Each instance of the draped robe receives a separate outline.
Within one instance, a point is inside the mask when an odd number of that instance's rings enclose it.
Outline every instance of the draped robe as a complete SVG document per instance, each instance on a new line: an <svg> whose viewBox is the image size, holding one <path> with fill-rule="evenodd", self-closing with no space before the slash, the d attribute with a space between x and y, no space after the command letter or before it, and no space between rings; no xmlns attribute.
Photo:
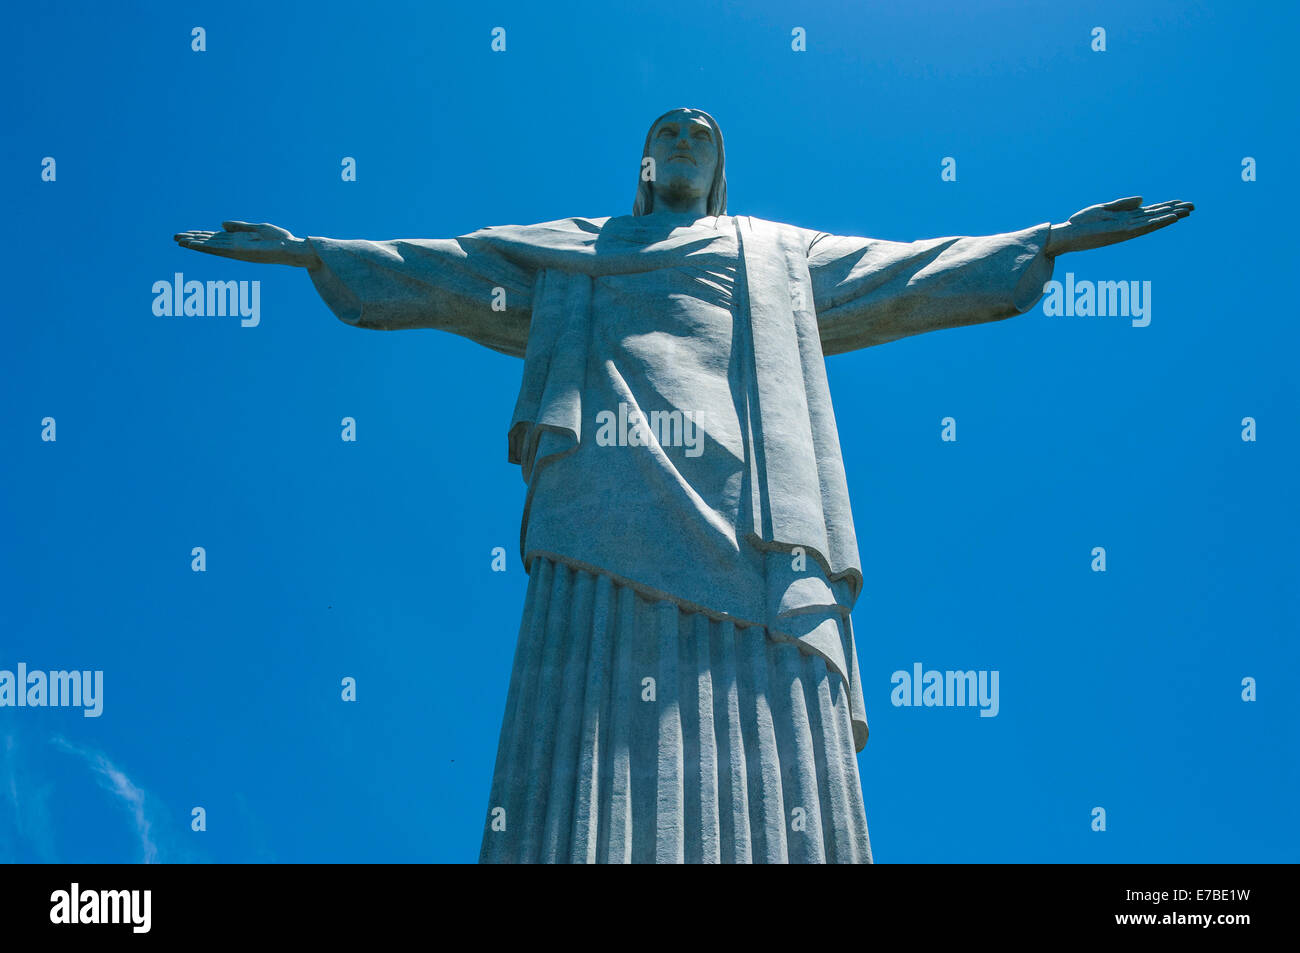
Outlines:
<svg viewBox="0 0 1300 953"><path fill-rule="evenodd" d="M655 215L486 228L452 240L344 241L311 237L320 262L310 275L324 301L344 323L373 329L439 328L523 359L522 383L508 434L508 455L528 484L519 545L531 579L492 793L510 836L485 833L483 858L507 860L870 859L853 752L865 745L867 726L850 615L863 580L823 357L927 331L1007 318L1033 307L1051 274L1046 224L1008 234L898 242L838 236L748 217ZM624 697L642 689L639 669L652 669L674 684L650 721ZM789 799L816 802L816 843L805 849L784 830ZM553 700L585 680L591 698L569 705ZM786 647L740 665L755 641ZM681 710L688 709L694 738L684 743ZM678 427L644 428L654 418Z"/></svg>

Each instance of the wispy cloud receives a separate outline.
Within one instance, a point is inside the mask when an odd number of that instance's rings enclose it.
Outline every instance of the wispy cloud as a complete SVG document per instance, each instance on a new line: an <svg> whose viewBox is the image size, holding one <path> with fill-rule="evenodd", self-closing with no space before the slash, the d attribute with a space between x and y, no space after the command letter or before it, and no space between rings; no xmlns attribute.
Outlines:
<svg viewBox="0 0 1300 953"><path fill-rule="evenodd" d="M18 737L12 732L6 732L0 739L0 797L6 809L0 815L0 861L10 863L34 857L37 862L49 863L57 860L49 808L50 785L41 783L20 765L20 746Z"/></svg>
<svg viewBox="0 0 1300 953"><path fill-rule="evenodd" d="M103 754L74 744L57 735L51 741L65 751L81 756L98 776L102 785L122 802L132 817L140 841L144 863L158 863L159 851L152 834L152 824L146 806L146 793L131 781L129 777Z"/></svg>

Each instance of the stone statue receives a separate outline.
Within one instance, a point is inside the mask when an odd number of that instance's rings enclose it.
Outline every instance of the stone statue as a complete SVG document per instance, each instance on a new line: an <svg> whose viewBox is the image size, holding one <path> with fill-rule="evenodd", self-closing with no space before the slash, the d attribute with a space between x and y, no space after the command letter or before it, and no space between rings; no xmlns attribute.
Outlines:
<svg viewBox="0 0 1300 953"><path fill-rule="evenodd" d="M1060 254L1120 242L1175 223L1194 209L1180 200L1143 207L1138 196L1085 208L1060 225L1045 223L1007 234L900 242L834 235L727 213L724 141L715 119L699 109L677 109L654 120L645 142L632 215L485 228L455 239L378 241L299 238L274 225L226 221L221 232L185 231L174 237L182 247L242 260L304 267L327 305L347 324L374 329L438 328L522 359L522 384L508 435L508 454L527 482L520 553L530 575L479 858L488 862L871 862L871 852L856 758L868 733L850 614L863 582L823 357L930 331L1009 318L1036 304Z"/></svg>

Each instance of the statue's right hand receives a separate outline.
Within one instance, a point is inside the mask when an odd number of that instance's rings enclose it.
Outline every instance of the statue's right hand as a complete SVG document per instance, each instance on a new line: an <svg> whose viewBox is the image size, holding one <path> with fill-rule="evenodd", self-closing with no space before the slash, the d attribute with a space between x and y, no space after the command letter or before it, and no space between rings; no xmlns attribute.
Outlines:
<svg viewBox="0 0 1300 953"><path fill-rule="evenodd" d="M295 237L289 231L269 223L255 224L238 221L225 221L221 232L203 231L188 231L175 234L173 239L183 247L210 254L257 263L270 263L309 267L317 262L317 257L309 242Z"/></svg>

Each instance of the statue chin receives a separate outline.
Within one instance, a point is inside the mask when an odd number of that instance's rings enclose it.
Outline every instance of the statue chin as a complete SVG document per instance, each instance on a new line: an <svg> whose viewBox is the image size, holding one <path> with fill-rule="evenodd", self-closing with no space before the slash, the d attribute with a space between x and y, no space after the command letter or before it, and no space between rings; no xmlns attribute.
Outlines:
<svg viewBox="0 0 1300 953"><path fill-rule="evenodd" d="M695 183L688 178L682 177L677 177L662 183L657 183L655 189L655 210L665 210L669 207L679 207L686 206L705 195L704 191L698 188Z"/></svg>

